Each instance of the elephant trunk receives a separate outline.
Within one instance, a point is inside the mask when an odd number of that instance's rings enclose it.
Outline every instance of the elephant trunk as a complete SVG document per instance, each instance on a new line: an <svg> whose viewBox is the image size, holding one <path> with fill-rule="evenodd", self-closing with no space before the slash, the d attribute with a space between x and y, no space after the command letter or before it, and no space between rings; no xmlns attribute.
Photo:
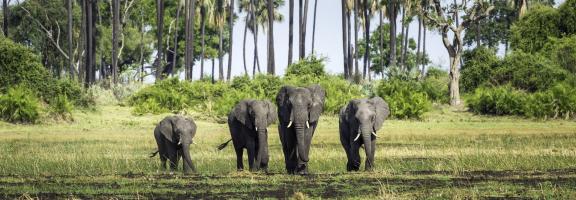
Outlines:
<svg viewBox="0 0 576 200"><path fill-rule="evenodd" d="M192 161L191 160L190 152L189 150L190 144L182 144L182 148L183 164L184 172L185 174L189 174L191 172L195 172L196 170L194 165Z"/></svg>
<svg viewBox="0 0 576 200"><path fill-rule="evenodd" d="M258 153L257 162L255 163L258 165L256 166L266 170L269 159L268 149L267 136L267 129L265 128L261 128L257 130L258 140Z"/></svg>
<svg viewBox="0 0 576 200"><path fill-rule="evenodd" d="M363 141L365 149L366 157L366 164L365 166L366 170L370 170L372 168L373 164L374 156L374 152L372 144L372 128L366 125L362 125L361 129L361 134Z"/></svg>
<svg viewBox="0 0 576 200"><path fill-rule="evenodd" d="M308 148L306 140L306 134L305 125L302 123L296 123L295 128L297 143L297 151L300 162L304 162L304 163L309 161L308 154Z"/></svg>

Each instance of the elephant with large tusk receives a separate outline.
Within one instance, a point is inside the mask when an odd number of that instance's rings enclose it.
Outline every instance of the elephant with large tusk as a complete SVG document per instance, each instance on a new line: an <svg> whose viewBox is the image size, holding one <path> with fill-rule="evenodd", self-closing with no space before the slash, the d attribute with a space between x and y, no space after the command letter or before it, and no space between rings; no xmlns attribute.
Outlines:
<svg viewBox="0 0 576 200"><path fill-rule="evenodd" d="M150 156L153 157L159 152L161 163L161 169L166 171L166 161L170 160L170 173L176 170L180 157L183 157L183 168L185 175L196 171L190 155L190 145L194 143L193 139L196 133L197 128L195 123L192 119L181 116L168 116L158 123L154 131L154 135L159 149Z"/></svg>
<svg viewBox="0 0 576 200"><path fill-rule="evenodd" d="M298 173L304 175L308 173L307 168L307 164L309 160L309 152L312 138L320 116L323 111L324 102L326 94L323 88L318 85L313 85L308 87L299 87L285 86L281 88L276 98L276 102L278 106L279 128L279 133L285 159L286 169L289 174L293 174Z"/></svg>
<svg viewBox="0 0 576 200"><path fill-rule="evenodd" d="M276 121L276 108L270 101L266 100L262 101L258 100L243 100L237 104L228 116L228 124L237 158L237 171L243 171L243 162L242 158L244 149L247 149L249 167L252 172L260 169L266 171L267 169L269 159L268 142L268 132L267 127ZM231 141L229 141L220 145L217 149L222 150Z"/></svg>
<svg viewBox="0 0 576 200"><path fill-rule="evenodd" d="M358 171L361 164L359 150L362 144L364 146L366 156L365 169L368 171L374 167L374 157L376 140L377 136L376 132L382 127L384 121L390 114L388 105L381 97L375 97L370 99L358 99L350 101L348 105L342 108L340 112L339 126L340 132L340 139L346 153L348 159L347 166L347 171Z"/></svg>

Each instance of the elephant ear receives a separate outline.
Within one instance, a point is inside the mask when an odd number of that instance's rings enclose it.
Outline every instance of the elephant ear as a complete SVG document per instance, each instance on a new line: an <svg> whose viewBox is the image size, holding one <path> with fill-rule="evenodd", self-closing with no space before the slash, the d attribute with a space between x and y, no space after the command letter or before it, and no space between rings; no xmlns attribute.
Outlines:
<svg viewBox="0 0 576 200"><path fill-rule="evenodd" d="M251 129L253 128L254 123L253 123L249 114L249 107L251 103L250 101L245 100L240 102L239 102L234 108L231 113L231 117L232 115L233 117L244 125Z"/></svg>
<svg viewBox="0 0 576 200"><path fill-rule="evenodd" d="M324 103L326 95L326 93L324 89L319 85L315 84L306 88L310 91L312 98L312 104L310 110L310 122L314 122L318 121L320 116L323 111Z"/></svg>
<svg viewBox="0 0 576 200"><path fill-rule="evenodd" d="M377 131L382 127L383 123L388 117L390 113L388 104L380 97L375 97L369 100L369 102L374 106L374 110L376 114L376 116L374 120L374 130Z"/></svg>
<svg viewBox="0 0 576 200"><path fill-rule="evenodd" d="M289 94L294 88L290 86L283 86L279 91L276 97L276 103L278 107L278 117L280 121L281 124L287 124L290 120L290 111L288 102L289 96Z"/></svg>
<svg viewBox="0 0 576 200"><path fill-rule="evenodd" d="M179 140L180 139L175 137L177 137L174 133L174 127L173 123L174 117L170 116L172 117L167 117L162 120L159 124L158 126L161 134L167 139L171 142L174 142Z"/></svg>
<svg viewBox="0 0 576 200"><path fill-rule="evenodd" d="M268 110L266 114L267 114L267 123L266 125L268 126L275 122L277 119L277 115L276 106L271 102L267 100L263 100L264 104L267 106L267 110Z"/></svg>

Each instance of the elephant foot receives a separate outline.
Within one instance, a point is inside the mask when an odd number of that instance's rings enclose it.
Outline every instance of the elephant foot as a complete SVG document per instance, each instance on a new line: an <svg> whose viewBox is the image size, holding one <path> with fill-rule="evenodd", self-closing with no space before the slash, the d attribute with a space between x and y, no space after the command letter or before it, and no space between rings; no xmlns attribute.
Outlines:
<svg viewBox="0 0 576 200"><path fill-rule="evenodd" d="M302 165L298 168L297 173L300 175L308 175L307 165L306 167L306 165Z"/></svg>
<svg viewBox="0 0 576 200"><path fill-rule="evenodd" d="M242 168L237 168L237 172L241 172L245 170Z"/></svg>

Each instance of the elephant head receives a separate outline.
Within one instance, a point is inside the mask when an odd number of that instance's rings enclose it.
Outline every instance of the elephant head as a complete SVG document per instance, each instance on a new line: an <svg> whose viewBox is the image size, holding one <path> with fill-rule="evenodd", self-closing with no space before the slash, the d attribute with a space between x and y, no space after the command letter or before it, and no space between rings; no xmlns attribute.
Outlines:
<svg viewBox="0 0 576 200"><path fill-rule="evenodd" d="M348 137L350 142L359 146L362 142L364 145L367 158L367 169L371 167L372 162L374 158L374 147L371 141L377 137L377 132L382 126L384 121L388 116L390 114L388 105L381 97L375 97L370 99L358 99L350 101L341 116L348 125L349 131Z"/></svg>
<svg viewBox="0 0 576 200"><path fill-rule="evenodd" d="M186 118L182 116L171 116L167 117L160 122L158 126L160 132L166 139L172 143L177 145L182 148L184 164L184 169L185 173L187 173L194 170L194 166L191 160L189 152L190 146L193 142L193 139L196 133L197 126L192 119Z"/></svg>
<svg viewBox="0 0 576 200"><path fill-rule="evenodd" d="M318 85L313 85L309 87L297 87L285 86L280 89L276 99L279 110L278 115L280 119L280 129L293 129L295 134L297 148L296 149L299 161L300 162L308 162L308 152L310 145L312 135L316 124L320 116L323 111L323 107L326 94L323 88Z"/></svg>
<svg viewBox="0 0 576 200"><path fill-rule="evenodd" d="M239 102L230 114L232 116L241 123L249 129L253 130L255 132L258 139L258 155L255 162L264 166L267 165L269 156L268 154L267 131L268 126L276 121L276 108L270 101L266 100L261 101L257 100L244 100Z"/></svg>

